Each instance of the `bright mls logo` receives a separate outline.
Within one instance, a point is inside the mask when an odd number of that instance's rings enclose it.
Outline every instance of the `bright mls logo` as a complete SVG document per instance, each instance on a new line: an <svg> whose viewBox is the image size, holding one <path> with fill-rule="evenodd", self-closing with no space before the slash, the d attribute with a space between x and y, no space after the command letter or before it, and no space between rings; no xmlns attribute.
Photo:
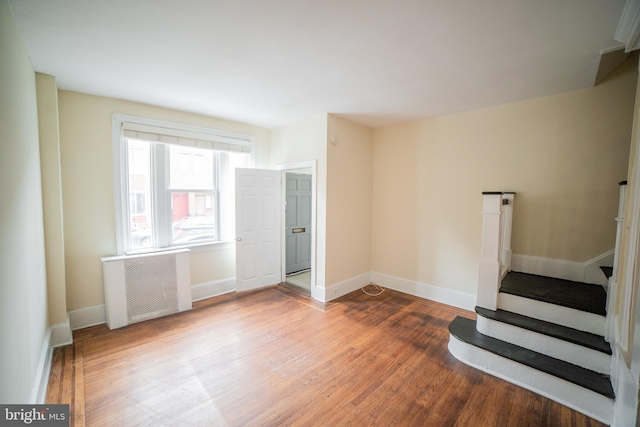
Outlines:
<svg viewBox="0 0 640 427"><path fill-rule="evenodd" d="M0 405L0 427L9 426L26 426L24 425L47 427L69 427L69 405Z"/></svg>

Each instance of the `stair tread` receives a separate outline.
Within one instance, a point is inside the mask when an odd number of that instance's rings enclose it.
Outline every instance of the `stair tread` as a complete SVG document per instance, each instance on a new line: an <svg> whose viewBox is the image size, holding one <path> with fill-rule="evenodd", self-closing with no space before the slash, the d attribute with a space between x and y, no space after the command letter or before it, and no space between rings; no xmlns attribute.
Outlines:
<svg viewBox="0 0 640 427"><path fill-rule="evenodd" d="M476 307L476 312L480 315L486 318L516 326L525 329L569 342L610 355L613 353L608 342L602 336L578 330L568 327L503 310L492 311L481 307Z"/></svg>
<svg viewBox="0 0 640 427"><path fill-rule="evenodd" d="M500 292L532 299L552 304L558 305L604 316L606 315L606 293L602 286L598 285L517 272L508 272L501 284Z"/></svg>
<svg viewBox="0 0 640 427"><path fill-rule="evenodd" d="M449 329L450 333L461 341L538 370L575 384L614 400L615 395L610 381L610 377L567 362L490 337L483 335L476 330L476 321L457 316L450 324Z"/></svg>

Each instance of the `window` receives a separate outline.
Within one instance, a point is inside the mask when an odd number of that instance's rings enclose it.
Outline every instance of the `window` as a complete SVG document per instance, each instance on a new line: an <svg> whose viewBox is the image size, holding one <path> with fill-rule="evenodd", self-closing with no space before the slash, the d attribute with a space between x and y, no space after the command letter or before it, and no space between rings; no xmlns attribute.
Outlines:
<svg viewBox="0 0 640 427"><path fill-rule="evenodd" d="M253 138L249 136L114 114L113 119L116 203L118 254L182 246L209 245L232 240L235 235L234 190L235 167L249 167L253 162Z"/></svg>

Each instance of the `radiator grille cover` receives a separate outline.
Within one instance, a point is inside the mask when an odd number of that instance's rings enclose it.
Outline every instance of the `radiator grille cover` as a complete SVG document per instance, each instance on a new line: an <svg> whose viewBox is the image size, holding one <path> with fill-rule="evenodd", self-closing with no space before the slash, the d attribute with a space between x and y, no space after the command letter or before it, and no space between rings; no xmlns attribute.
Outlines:
<svg viewBox="0 0 640 427"><path fill-rule="evenodd" d="M176 268L176 260L175 255L161 255L150 258L125 260L125 284L127 300L127 312L128 324L178 312L178 302Z"/></svg>
<svg viewBox="0 0 640 427"><path fill-rule="evenodd" d="M106 320L109 328L114 329L134 323L191 309L192 303L189 257L189 249L180 249L171 251L133 255L127 255L102 258L105 293Z"/></svg>

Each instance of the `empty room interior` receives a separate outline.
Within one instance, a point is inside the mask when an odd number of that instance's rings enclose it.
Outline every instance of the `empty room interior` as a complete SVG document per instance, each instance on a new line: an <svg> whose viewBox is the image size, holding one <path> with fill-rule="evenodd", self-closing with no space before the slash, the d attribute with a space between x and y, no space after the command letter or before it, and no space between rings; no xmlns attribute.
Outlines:
<svg viewBox="0 0 640 427"><path fill-rule="evenodd" d="M640 165L639 98L640 0L433 2L344 1L324 2L93 0L0 0L0 225L0 405L69 405L70 425L458 425L637 425L640 379L640 300Z"/></svg>

